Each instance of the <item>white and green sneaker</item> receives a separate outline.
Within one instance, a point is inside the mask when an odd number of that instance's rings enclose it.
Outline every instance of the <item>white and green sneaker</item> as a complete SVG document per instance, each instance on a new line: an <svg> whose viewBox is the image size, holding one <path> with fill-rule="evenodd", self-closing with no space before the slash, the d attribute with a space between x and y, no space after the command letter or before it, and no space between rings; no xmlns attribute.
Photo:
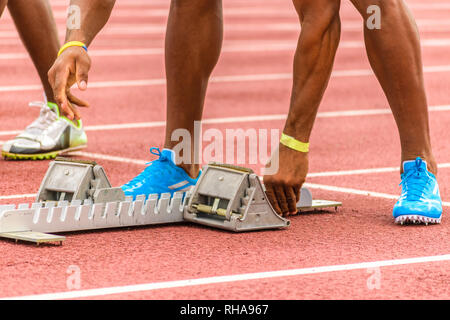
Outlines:
<svg viewBox="0 0 450 320"><path fill-rule="evenodd" d="M39 117L32 123L21 133L13 139L6 142L2 148L2 156L7 159L20 160L37 160L52 159L59 155L70 152L82 149L87 146L87 137L83 129L81 120L76 121L72 121L61 115L58 107L55 103L47 102L32 102L29 106L41 108Z"/></svg>

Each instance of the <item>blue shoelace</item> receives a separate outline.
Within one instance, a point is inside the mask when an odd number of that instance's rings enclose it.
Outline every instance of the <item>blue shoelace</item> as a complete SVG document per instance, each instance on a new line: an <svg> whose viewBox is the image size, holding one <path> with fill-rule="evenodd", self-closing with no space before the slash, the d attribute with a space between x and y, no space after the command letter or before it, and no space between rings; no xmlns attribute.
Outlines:
<svg viewBox="0 0 450 320"><path fill-rule="evenodd" d="M415 167L411 169L405 174L401 183L399 184L404 187L407 195L407 200L412 201L416 201L420 199L424 191L431 180L427 173L425 169L421 167L422 159L415 159Z"/></svg>
<svg viewBox="0 0 450 320"><path fill-rule="evenodd" d="M141 182L145 179L156 175L161 175L162 171L160 166L162 163L170 160L167 156L163 155L160 149L156 147L152 147L151 149L150 147L150 153L154 155L158 156L158 159L146 163L147 166L140 174L124 185L124 187L131 187L137 183ZM150 169L151 166L151 171Z"/></svg>

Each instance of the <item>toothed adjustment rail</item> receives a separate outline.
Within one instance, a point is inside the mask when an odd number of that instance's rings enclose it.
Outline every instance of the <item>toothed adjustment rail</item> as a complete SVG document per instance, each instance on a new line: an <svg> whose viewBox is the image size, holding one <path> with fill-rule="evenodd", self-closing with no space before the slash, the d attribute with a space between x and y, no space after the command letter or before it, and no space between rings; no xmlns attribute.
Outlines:
<svg viewBox="0 0 450 320"><path fill-rule="evenodd" d="M112 187L102 167L91 161L76 161L62 158L58 158L49 164L49 168L41 184L35 203L31 204L7 205L0 206L0 237L11 238L24 241L43 242L44 233L89 230L182 222L184 208L189 197L189 192L184 193L178 192L172 195L168 193L137 196L135 201L130 197L126 197L122 189ZM48 235L48 242L55 238L52 235Z"/></svg>
<svg viewBox="0 0 450 320"><path fill-rule="evenodd" d="M181 222L183 218L184 201L189 197L186 193L175 193L172 197L169 193L160 195L150 195L147 199L143 196L138 196L134 202L130 196L123 201L100 203L94 203L89 199L83 201L79 200L74 200L70 203L66 201L41 203L33 203L29 208L27 204L21 204L16 208L12 206L0 206L0 233L33 231L46 233L75 231L134 226Z"/></svg>

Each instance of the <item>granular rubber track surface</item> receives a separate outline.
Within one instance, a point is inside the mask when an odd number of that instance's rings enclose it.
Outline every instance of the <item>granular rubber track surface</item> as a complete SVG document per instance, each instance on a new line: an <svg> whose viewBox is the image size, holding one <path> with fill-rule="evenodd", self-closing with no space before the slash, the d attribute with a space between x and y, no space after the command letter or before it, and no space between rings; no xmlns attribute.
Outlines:
<svg viewBox="0 0 450 320"><path fill-rule="evenodd" d="M341 3L342 35L332 78L320 109L311 140L309 185L315 198L339 200L344 204L337 212L327 211L299 215L291 218L291 228L281 230L236 234L190 224L168 225L87 232L68 233L64 246L16 244L12 241L0 241L0 298L25 297L60 299L323 299L450 299L450 229L448 221L450 195L450 149L448 129L450 122L450 23L450 6L447 1L407 1L417 20L421 35L424 70L429 104L433 150L440 166L438 178L445 207L441 225L394 225L391 211L400 190L399 183L400 146L396 126L382 91L367 62L362 35L363 22L348 0ZM103 165L113 185L121 185L142 171L146 162L155 158L147 152L151 146L162 146L165 116L164 35L169 1L119 0L109 23L90 47L93 63L87 92L80 94L91 103L91 108L82 110L89 141L88 147L78 158L93 159ZM218 129L225 134L225 129L282 129L289 104L293 56L300 28L292 3L284 0L226 0L224 4L225 34L223 53L208 88L203 129ZM27 102L41 99L42 91L38 77L18 37L11 19L6 11L0 22L0 93L1 143L13 137L37 116L39 110L27 109ZM0 204L32 202L48 166L48 161L0 161ZM62 40L64 33L66 1L52 1ZM79 289L68 286L74 271L80 276ZM250 166L259 172L262 163Z"/></svg>

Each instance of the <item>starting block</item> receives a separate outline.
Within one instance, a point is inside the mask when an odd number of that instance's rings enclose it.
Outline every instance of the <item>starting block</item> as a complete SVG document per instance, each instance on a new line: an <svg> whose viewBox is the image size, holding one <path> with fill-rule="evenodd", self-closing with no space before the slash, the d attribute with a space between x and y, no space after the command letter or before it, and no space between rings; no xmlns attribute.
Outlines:
<svg viewBox="0 0 450 320"><path fill-rule="evenodd" d="M62 158L58 158L51 163L39 189L35 202L31 204L7 205L0 205L0 237L37 243L48 242L63 242L65 237L51 234L65 232L111 228L174 223L186 221L236 232L269 229L277 229L289 227L290 222L275 212L266 197L263 186L258 176L249 169L234 166L212 163L204 167L198 183L188 191L180 192L137 196L135 200L130 197L126 197L122 189L112 187L102 167L93 161L80 161ZM309 189L302 188L300 202L296 205L300 211L342 206L339 202L313 200Z"/></svg>
<svg viewBox="0 0 450 320"><path fill-rule="evenodd" d="M248 169L234 166L215 164L214 163L204 167L202 174L198 182L194 188L187 207L185 211L184 218L188 221L219 228L238 232L274 228L284 228L289 226L289 220L280 217L273 209L267 199L261 182L258 176Z"/></svg>

